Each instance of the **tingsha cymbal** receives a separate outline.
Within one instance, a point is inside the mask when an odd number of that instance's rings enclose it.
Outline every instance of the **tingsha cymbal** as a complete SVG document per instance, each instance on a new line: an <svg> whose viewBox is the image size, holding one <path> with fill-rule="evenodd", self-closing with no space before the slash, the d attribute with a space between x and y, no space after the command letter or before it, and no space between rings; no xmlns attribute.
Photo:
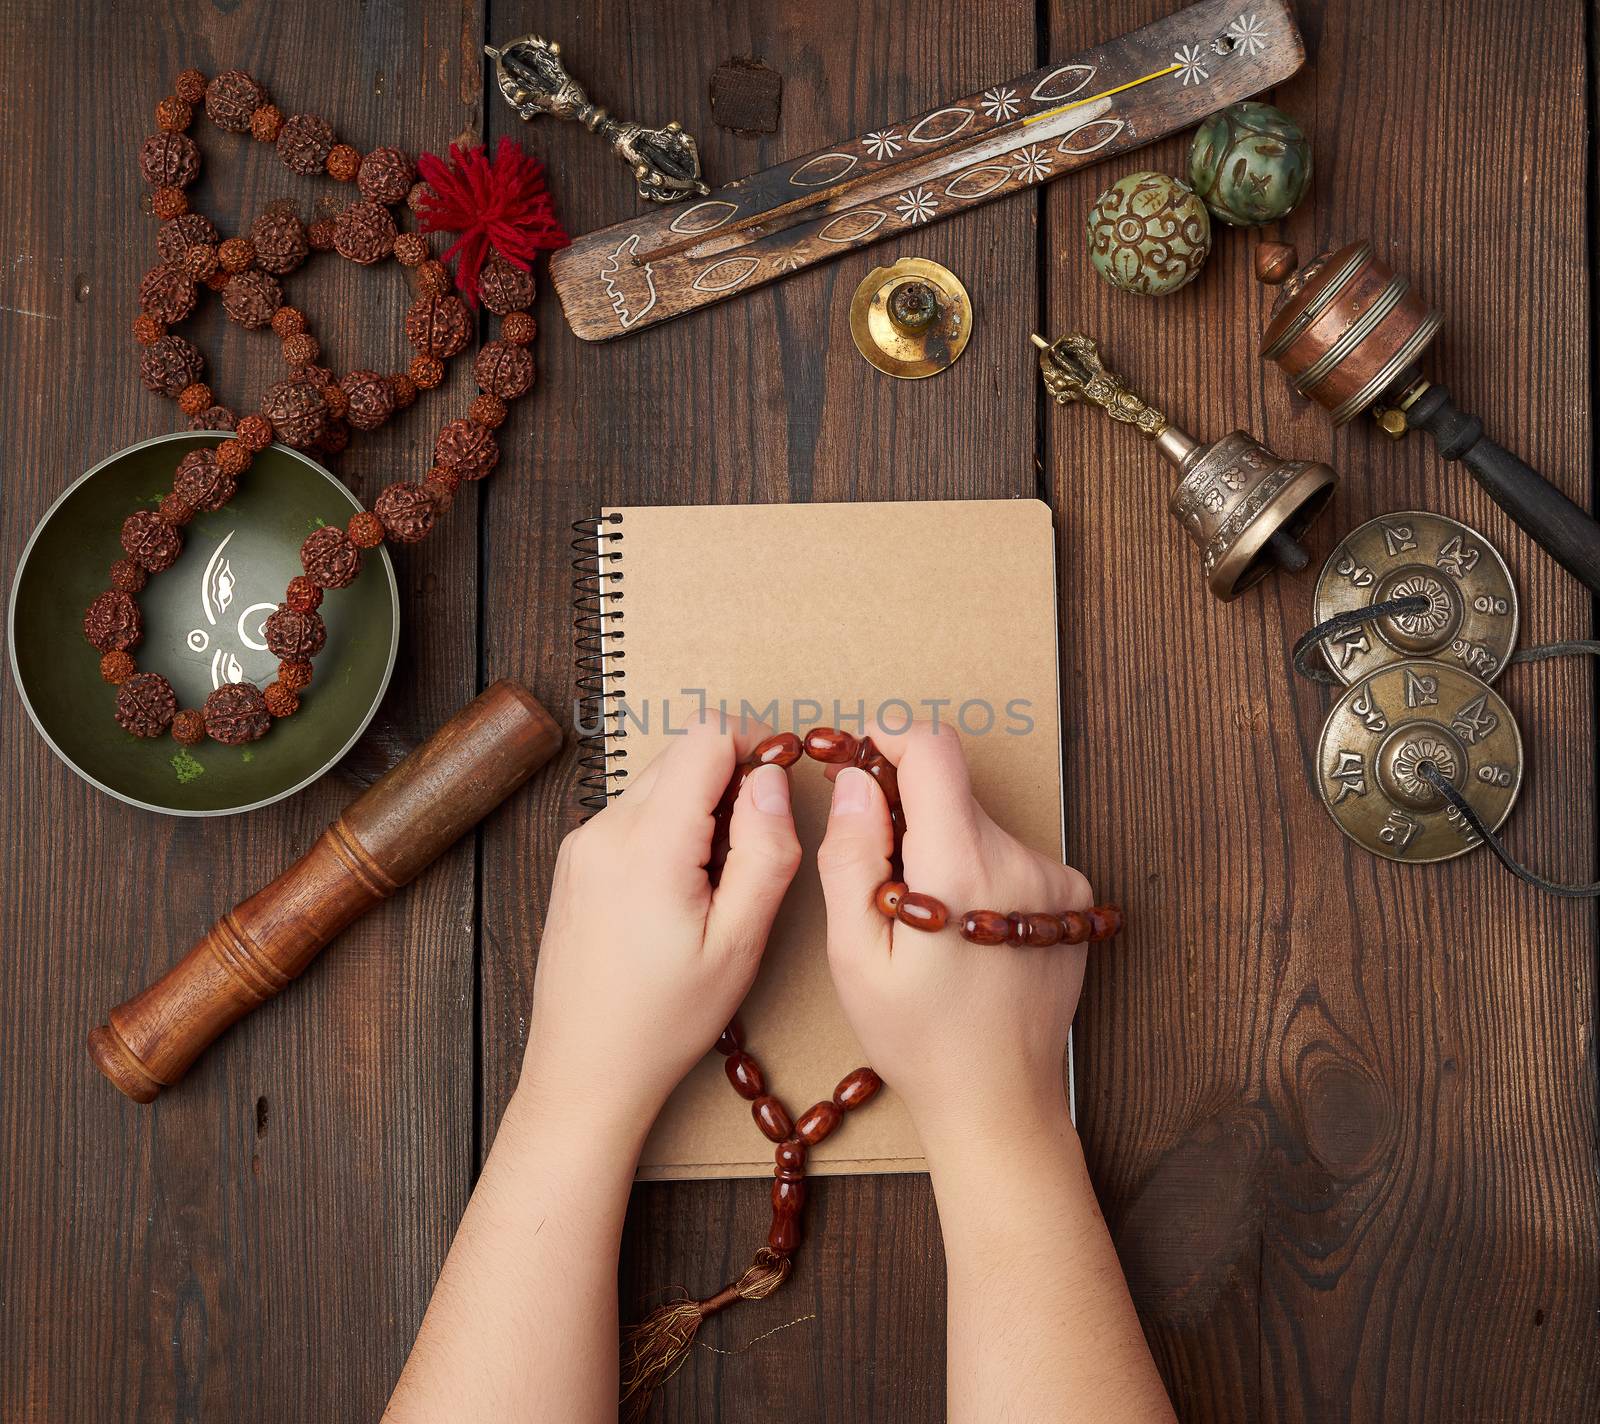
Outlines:
<svg viewBox="0 0 1600 1424"><path fill-rule="evenodd" d="M1314 620L1319 623L1345 612L1404 597L1424 597L1427 607L1346 628L1324 639L1321 647L1329 667L1342 682L1353 683L1382 666L1404 659L1431 658L1461 667L1483 681L1493 681L1509 661L1518 632L1518 604L1509 570L1497 550L1472 528L1440 514L1405 510L1373 519L1355 529L1332 551L1317 582Z"/></svg>
<svg viewBox="0 0 1600 1424"><path fill-rule="evenodd" d="M857 287L850 309L850 329L862 357L879 370L903 380L925 377L947 369L961 355L971 335L972 313L970 299L964 285L945 267L928 259L904 258L887 268L874 268Z"/></svg>
<svg viewBox="0 0 1600 1424"><path fill-rule="evenodd" d="M1477 846L1479 839L1426 776L1430 770L1449 781L1491 831L1501 826L1517 796L1524 764L1520 735L1509 708L1495 691L1457 665L1431 660L1412 660L1383 666L1348 689L1326 719L1318 750L1318 789L1331 816L1350 839L1379 856L1410 863L1441 862Z"/></svg>

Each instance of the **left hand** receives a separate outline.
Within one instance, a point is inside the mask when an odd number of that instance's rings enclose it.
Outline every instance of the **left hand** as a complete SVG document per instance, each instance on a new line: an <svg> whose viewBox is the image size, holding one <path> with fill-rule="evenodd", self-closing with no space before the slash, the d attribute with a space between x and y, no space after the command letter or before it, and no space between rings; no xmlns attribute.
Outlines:
<svg viewBox="0 0 1600 1424"><path fill-rule="evenodd" d="M715 716L692 726L628 784L625 793L563 840L535 977L529 1040L518 1095L544 1111L574 1109L591 1123L621 1124L642 1134L686 1073L713 1045L754 982L773 919L801 859L785 771L768 765L745 778L732 816L728 857L715 890L707 877L715 808L739 763L772 729L747 721L725 727Z"/></svg>

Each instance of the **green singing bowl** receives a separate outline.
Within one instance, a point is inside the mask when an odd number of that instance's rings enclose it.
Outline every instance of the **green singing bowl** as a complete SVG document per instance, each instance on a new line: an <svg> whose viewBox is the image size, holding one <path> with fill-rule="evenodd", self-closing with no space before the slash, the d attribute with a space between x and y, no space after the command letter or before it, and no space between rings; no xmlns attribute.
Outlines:
<svg viewBox="0 0 1600 1424"><path fill-rule="evenodd" d="M176 463L192 448L220 443L224 435L208 432L165 435L124 449L91 468L54 502L23 550L10 597L9 638L14 676L29 715L54 752L86 781L132 805L173 815L212 816L251 810L289 796L329 770L352 746L379 707L396 659L400 604L393 567L385 550L369 551L357 580L323 601L327 640L297 714L274 723L263 739L237 747L209 741L185 748L168 735L144 740L125 732L113 718L116 690L99 677L99 655L83 635L83 615L90 602L108 587L107 569L121 555L120 524L135 508L154 508L170 488ZM300 573L299 548L308 534L322 525L343 525L362 507L348 489L309 457L277 443L257 455L235 498L218 513L199 513L184 527L181 557L139 593L145 640L133 651L141 670L164 674L183 707L196 708L220 684L247 680L263 688L274 679L278 660L266 650L261 624L283 598L288 579Z"/></svg>

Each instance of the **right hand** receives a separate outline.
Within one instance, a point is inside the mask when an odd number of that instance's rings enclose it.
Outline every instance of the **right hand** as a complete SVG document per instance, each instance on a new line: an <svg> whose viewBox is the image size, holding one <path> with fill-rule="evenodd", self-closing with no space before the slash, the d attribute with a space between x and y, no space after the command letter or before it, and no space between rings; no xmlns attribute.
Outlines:
<svg viewBox="0 0 1600 1424"><path fill-rule="evenodd" d="M837 993L872 1066L906 1101L925 1144L948 1131L981 1138L999 1136L1021 1123L1059 1122L1065 1116L1064 1059L1068 1032L1081 988L1086 955L1084 945L1023 948L969 944L959 935L959 918L966 910L1081 911L1092 905L1090 886L1081 873L1027 848L991 820L973 797L959 737L951 727L917 724L903 734L874 734L874 741L896 768L907 830L902 845L905 883L944 902L951 914L947 928L930 934L887 919L874 905L875 890L890 874L891 832L886 801L874 778L857 769L837 771L828 829L817 858L827 905L829 959Z"/></svg>

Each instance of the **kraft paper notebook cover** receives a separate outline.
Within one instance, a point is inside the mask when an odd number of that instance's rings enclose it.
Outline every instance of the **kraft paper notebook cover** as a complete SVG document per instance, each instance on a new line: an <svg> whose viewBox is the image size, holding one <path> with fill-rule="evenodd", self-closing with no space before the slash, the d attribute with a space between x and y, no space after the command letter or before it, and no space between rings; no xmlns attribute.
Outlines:
<svg viewBox="0 0 1600 1424"><path fill-rule="evenodd" d="M858 733L876 717L898 726L911 714L960 726L978 798L998 821L1042 853L1062 854L1062 820L1054 541L1049 507L1037 500L606 509L599 524L599 577L580 578L581 606L600 618L579 618L605 677L607 730L604 767L613 790L652 759L705 703L738 715L741 705L782 731L833 724ZM820 766L804 760L790 772L796 820L807 855L780 912L758 979L740 1014L769 1085L795 1113L830 1094L838 1079L867 1060L845 1020L826 966L824 906L813 855L825 827L829 789ZM712 1052L677 1090L649 1138L638 1170L644 1180L771 1175L771 1150ZM920 1147L902 1103L887 1089L808 1157L808 1172L826 1174L924 1170Z"/></svg>

